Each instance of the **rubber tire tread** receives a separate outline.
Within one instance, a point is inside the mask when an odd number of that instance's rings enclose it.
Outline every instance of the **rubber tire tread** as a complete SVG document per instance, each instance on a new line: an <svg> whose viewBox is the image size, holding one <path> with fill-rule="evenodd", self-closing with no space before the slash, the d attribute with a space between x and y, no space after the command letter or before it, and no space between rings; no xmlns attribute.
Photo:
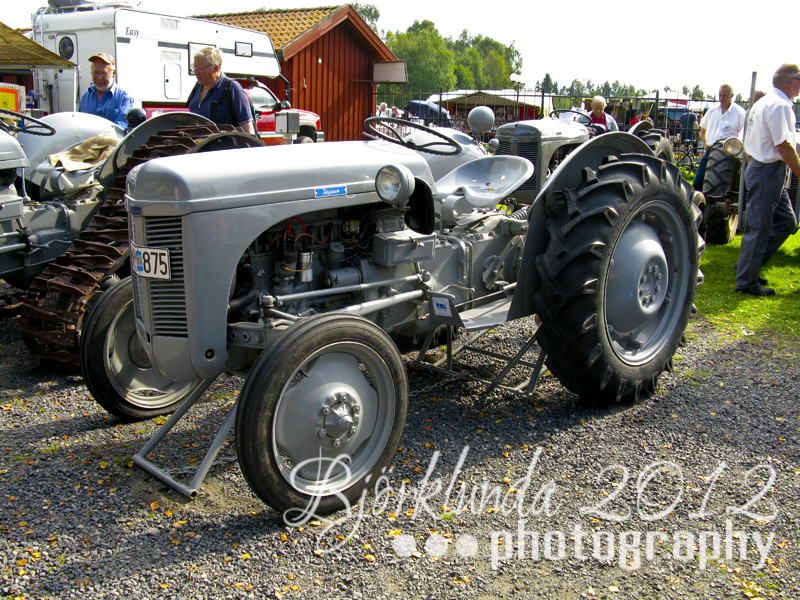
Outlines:
<svg viewBox="0 0 800 600"><path fill-rule="evenodd" d="M578 198L577 211L570 214L569 204L565 200L557 204L555 217L548 220L547 228L552 234L546 252L537 258L536 265L542 279L541 287L534 295L534 301L543 323L537 334L539 343L548 356L546 365L565 387L584 398L587 403L600 405L637 399L654 391L659 375L671 366L672 357L679 345L691 314L699 273L699 237L697 233L695 211L691 203L693 191L690 184L683 179L678 168L654 157L638 155L623 155L620 161L610 162L595 171L596 181L584 170L584 181L573 190L564 190L564 198ZM643 205L655 199L665 201L675 208L682 222L689 241L690 280L685 297L676 299L682 306L678 323L659 353L645 364L636 366L625 363L614 353L605 331L605 287L613 250L631 216ZM612 225L608 216L613 210L619 215Z"/></svg>
<svg viewBox="0 0 800 600"><path fill-rule="evenodd" d="M272 346L261 354L251 369L238 401L235 429L238 461L243 475L253 491L261 500L276 510L303 509L315 503L314 513L321 515L337 511L347 506L340 496L332 495L320 498L318 503L310 496L296 490L282 477L272 454L272 421L275 417L278 397L286 381L286 377L320 346L350 340L357 341L374 349L384 360L393 378L396 399L394 421L386 446L370 472L341 493L350 503L359 498L368 480L374 484L384 468L388 466L395 454L406 422L408 399L408 381L401 355L389 336L373 323L362 317L337 314L323 314L307 318L283 332Z"/></svg>
<svg viewBox="0 0 800 600"><path fill-rule="evenodd" d="M704 228L706 242L716 244L724 245L732 242L735 237L738 226L738 214L725 214L712 208L715 203L710 197L727 196L732 188L732 179L735 168L735 162L738 158L728 156L720 146L714 146L710 150L703 187L703 192L706 197L706 207L704 211Z"/></svg>

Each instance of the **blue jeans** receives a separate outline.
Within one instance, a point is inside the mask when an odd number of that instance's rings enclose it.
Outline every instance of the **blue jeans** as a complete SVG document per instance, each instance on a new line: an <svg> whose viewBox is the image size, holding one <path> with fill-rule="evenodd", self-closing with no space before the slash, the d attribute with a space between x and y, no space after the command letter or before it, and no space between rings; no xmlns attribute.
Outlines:
<svg viewBox="0 0 800 600"><path fill-rule="evenodd" d="M710 148L706 148L704 153L701 159L694 179L692 184L694 189L701 192L703 191L703 185L707 163L710 151Z"/></svg>

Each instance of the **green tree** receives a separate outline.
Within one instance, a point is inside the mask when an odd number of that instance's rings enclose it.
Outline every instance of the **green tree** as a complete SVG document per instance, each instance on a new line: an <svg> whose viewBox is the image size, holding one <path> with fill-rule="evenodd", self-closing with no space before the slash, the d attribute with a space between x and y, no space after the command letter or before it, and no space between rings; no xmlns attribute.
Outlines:
<svg viewBox="0 0 800 600"><path fill-rule="evenodd" d="M511 73L520 73L522 64L522 57L513 44L505 45L493 39L481 35L471 36L468 30L463 30L458 38L445 40L448 47L454 54L455 64L468 68L472 73L475 87L482 89L495 89L512 87L513 83L510 78Z"/></svg>
<svg viewBox="0 0 800 600"><path fill-rule="evenodd" d="M380 12L378 8L371 4L350 3L354 10L360 15L373 31L378 32L377 24L380 17Z"/></svg>
<svg viewBox="0 0 800 600"><path fill-rule="evenodd" d="M436 92L440 87L445 91L455 90L456 82L456 76L454 70L453 52L447 48L444 40L432 22L426 20L421 22L416 20L405 32L387 32L385 41L390 50L400 59L406 61L407 65L409 83L412 89L420 89L424 92Z"/></svg>
<svg viewBox="0 0 800 600"><path fill-rule="evenodd" d="M704 99L704 92L700 89L699 85L695 85L690 95L692 100L701 101Z"/></svg>
<svg viewBox="0 0 800 600"><path fill-rule="evenodd" d="M471 71L463 65L457 63L454 67L454 72L456 79L456 89L476 89L475 81Z"/></svg>
<svg viewBox="0 0 800 600"><path fill-rule="evenodd" d="M490 89L501 89L511 87L512 83L509 77L509 73L504 59L494 51L492 49L485 58L483 67L485 88Z"/></svg>

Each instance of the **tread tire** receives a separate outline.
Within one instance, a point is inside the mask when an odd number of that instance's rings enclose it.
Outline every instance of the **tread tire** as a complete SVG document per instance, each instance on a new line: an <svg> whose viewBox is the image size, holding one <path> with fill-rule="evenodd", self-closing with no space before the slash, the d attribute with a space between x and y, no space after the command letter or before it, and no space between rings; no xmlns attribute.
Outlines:
<svg viewBox="0 0 800 600"><path fill-rule="evenodd" d="M574 189L565 189L547 205L552 217L546 224L550 239L546 252L535 259L543 284L533 297L542 322L537 339L548 356L547 366L563 385L590 403L603 404L634 400L655 390L658 376L671 366L672 356L677 349L691 314L696 287L699 282L699 239L696 228L696 212L690 201L694 192L677 167L650 156L630 154L619 160L609 160L597 170L584 169L584 181ZM666 263L664 290L650 290L660 297L647 308L641 308L644 302L631 287L644 291L646 285L640 277L651 273L645 269L656 260L650 250L660 247ZM618 247L623 248L642 231L651 238L644 241L649 252L620 250L619 258L614 254ZM630 338L619 337L624 325L631 328ZM610 319L616 327L612 333ZM618 266L633 263L633 267Z"/></svg>

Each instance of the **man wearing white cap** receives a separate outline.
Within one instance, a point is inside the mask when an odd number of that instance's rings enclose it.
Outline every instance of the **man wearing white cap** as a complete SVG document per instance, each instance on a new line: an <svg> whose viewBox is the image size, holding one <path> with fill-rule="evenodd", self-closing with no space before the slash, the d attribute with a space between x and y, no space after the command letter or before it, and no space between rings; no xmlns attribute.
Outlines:
<svg viewBox="0 0 800 600"><path fill-rule="evenodd" d="M795 128L796 120L792 100L800 94L800 68L795 64L785 63L773 75L773 89L752 106L748 119L745 150L750 157L745 176L745 180L749 194L746 215L746 225L742 238L736 276L736 291L758 296L775 295L774 289L765 287L758 281L760 269L774 254L782 244L797 228L797 221L786 189L788 181L789 169L800 178L800 162L795 147Z"/></svg>
<svg viewBox="0 0 800 600"><path fill-rule="evenodd" d="M91 74L93 82L82 96L80 101L79 112L98 115L115 123L124 129L127 128L126 115L133 106L134 99L115 83L115 76L116 72L114 59L108 54L101 52L92 56L88 59L91 64Z"/></svg>

